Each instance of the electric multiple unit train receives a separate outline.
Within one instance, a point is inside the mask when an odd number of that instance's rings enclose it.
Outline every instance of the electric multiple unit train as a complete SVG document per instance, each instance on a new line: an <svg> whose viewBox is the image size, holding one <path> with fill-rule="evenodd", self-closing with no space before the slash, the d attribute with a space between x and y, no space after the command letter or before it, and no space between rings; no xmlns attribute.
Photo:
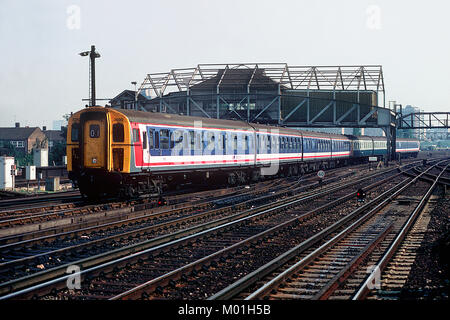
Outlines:
<svg viewBox="0 0 450 320"><path fill-rule="evenodd" d="M292 129L228 120L223 120L99 107L89 107L75 113L69 118L67 140L67 149L69 178L79 187L81 193L88 197L96 197L104 195L127 197L133 197L141 194L158 195L166 188L188 183L228 184L233 185L256 181L265 176L287 176L301 174L305 172L342 166L352 162L366 161L368 157L376 157L381 160L387 153L387 143L385 137L352 136L301 131ZM404 157L417 157L419 150L419 141L410 139L398 139L396 143L396 151Z"/></svg>

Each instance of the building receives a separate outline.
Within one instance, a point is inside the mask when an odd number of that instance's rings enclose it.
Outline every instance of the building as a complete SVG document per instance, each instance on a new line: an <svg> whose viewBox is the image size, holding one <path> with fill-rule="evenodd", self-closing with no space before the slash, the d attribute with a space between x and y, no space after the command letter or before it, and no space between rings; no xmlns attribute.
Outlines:
<svg viewBox="0 0 450 320"><path fill-rule="evenodd" d="M398 135L399 137L420 139L423 135L424 131L423 129L404 129L399 131ZM422 111L418 108L410 105L406 105L405 107L401 109L401 114L404 116L413 113L419 113ZM410 124L413 126L419 126L420 122L418 118L413 118L412 121L414 121Z"/></svg>
<svg viewBox="0 0 450 320"><path fill-rule="evenodd" d="M200 64L193 68L173 69L169 72L149 73L139 88L138 104L135 108L135 91L125 90L109 102L112 108L133 109L192 116L243 121L293 127L368 127L377 128L381 125L387 126L386 117L390 115L388 110L382 110L384 117L378 115L379 105L385 106L383 73L381 66L370 65L366 66L293 66L282 63L257 63L241 64Z"/></svg>
<svg viewBox="0 0 450 320"><path fill-rule="evenodd" d="M26 154L31 153L32 149L38 147L40 148L45 147L47 138L42 130L38 127L20 127L20 123L16 123L15 127L0 127L0 146L4 148L11 144L17 151L22 151Z"/></svg>
<svg viewBox="0 0 450 320"><path fill-rule="evenodd" d="M444 140L446 140L450 139L450 133L449 129L445 128L437 128L435 129L427 129L426 134L427 139L431 141Z"/></svg>
<svg viewBox="0 0 450 320"><path fill-rule="evenodd" d="M129 90L124 90L119 94L115 97L109 101L111 107L115 108L124 109L133 109L142 110L144 107L148 102L149 101L145 95L141 93L138 96L138 104L136 109L135 106L135 102L136 98L135 95L135 91Z"/></svg>
<svg viewBox="0 0 450 320"><path fill-rule="evenodd" d="M43 132L45 135L48 141L48 147L50 152L52 148L53 147L58 144L67 142L66 141L66 139L64 136L64 132L61 130L46 130L46 129L45 125L43 128Z"/></svg>

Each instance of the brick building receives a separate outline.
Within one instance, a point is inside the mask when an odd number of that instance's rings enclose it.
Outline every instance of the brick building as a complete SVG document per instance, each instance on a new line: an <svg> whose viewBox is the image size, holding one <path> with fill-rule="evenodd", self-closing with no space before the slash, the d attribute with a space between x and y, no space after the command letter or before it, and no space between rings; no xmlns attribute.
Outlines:
<svg viewBox="0 0 450 320"><path fill-rule="evenodd" d="M13 145L16 150L21 151L25 153L29 153L32 151L33 147L40 146L47 140L46 136L42 130L38 127L20 127L20 123L16 123L16 127L0 127L0 147L6 148L9 145Z"/></svg>

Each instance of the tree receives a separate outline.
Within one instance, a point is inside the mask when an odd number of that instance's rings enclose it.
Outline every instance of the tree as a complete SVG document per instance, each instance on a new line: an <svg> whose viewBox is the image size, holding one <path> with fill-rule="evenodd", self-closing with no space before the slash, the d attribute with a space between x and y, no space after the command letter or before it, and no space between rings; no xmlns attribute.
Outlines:
<svg viewBox="0 0 450 320"><path fill-rule="evenodd" d="M33 163L33 155L31 154L25 153L24 151L18 150L11 144L8 144L6 147L7 151L6 152L7 155L15 158L15 163L19 166L25 166L32 165Z"/></svg>

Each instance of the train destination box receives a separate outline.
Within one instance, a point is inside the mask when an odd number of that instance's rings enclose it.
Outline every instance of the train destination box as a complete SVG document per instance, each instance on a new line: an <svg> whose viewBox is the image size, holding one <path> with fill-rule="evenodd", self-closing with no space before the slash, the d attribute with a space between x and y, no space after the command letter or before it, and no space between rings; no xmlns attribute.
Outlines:
<svg viewBox="0 0 450 320"><path fill-rule="evenodd" d="M0 190L9 190L13 189L13 180L12 171L14 167L14 157L2 156L4 157L0 157Z"/></svg>

